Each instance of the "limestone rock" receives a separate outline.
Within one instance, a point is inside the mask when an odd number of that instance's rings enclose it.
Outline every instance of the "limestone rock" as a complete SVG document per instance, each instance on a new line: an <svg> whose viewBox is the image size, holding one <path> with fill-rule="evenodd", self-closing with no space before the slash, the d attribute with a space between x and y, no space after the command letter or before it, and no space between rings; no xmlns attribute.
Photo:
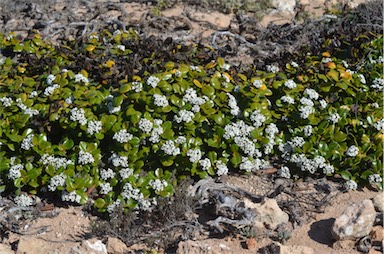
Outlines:
<svg viewBox="0 0 384 254"><path fill-rule="evenodd" d="M123 254L128 252L128 248L125 243L120 240L120 239L113 237L108 237L107 246L107 248L108 254Z"/></svg>
<svg viewBox="0 0 384 254"><path fill-rule="evenodd" d="M275 199L267 199L262 203L254 203L247 199L245 199L244 202L245 206L253 209L256 215L254 221L256 228L263 228L265 227L272 230L275 230L279 224L287 223L289 219L289 215L280 209Z"/></svg>
<svg viewBox="0 0 384 254"><path fill-rule="evenodd" d="M315 254L314 249L310 248L312 247L297 245L286 246L284 245L278 244L277 247L278 254Z"/></svg>
<svg viewBox="0 0 384 254"><path fill-rule="evenodd" d="M367 199L359 203L354 204L346 209L341 216L336 219L332 227L332 233L333 237L337 240L352 239L356 239L365 236L369 234L373 226L375 220L376 214L372 201Z"/></svg>
<svg viewBox="0 0 384 254"><path fill-rule="evenodd" d="M72 248L71 253L76 254L84 253L101 254L107 254L107 249L106 245L99 240L95 238L91 239L82 241L81 245L74 248Z"/></svg>
<svg viewBox="0 0 384 254"><path fill-rule="evenodd" d="M384 213L384 193L382 192L381 192L372 199L373 203L373 204L375 208L378 212Z"/></svg>

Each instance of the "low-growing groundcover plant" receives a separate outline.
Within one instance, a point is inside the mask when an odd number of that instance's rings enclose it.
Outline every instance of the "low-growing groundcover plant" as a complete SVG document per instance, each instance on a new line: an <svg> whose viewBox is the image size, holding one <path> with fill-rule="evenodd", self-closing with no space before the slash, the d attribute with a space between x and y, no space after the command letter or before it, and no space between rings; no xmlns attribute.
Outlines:
<svg viewBox="0 0 384 254"><path fill-rule="evenodd" d="M15 202L23 207L33 204L33 195L50 193L58 196L64 201L82 204L90 202L101 212L113 213L117 208L147 210L156 205L158 198L171 196L177 183L189 177L200 178L225 175L231 172L252 173L270 166L279 167L279 177L298 178L310 175L316 177L339 175L346 179L346 189L356 189L358 185L368 184L379 189L383 187L382 172L384 130L383 107L383 36L377 37L360 49L367 53L366 58L359 63L333 57L327 52L319 56L308 56L304 64L288 63L284 66L265 66L265 70L255 70L251 77L238 72L221 58L204 65L169 62L158 64L159 69L152 73L146 71L138 75L126 76L113 83L107 83L102 74L97 80L84 69L76 69L74 59L59 52L57 47L42 40L37 33L31 40L20 41L10 35L0 35L0 46L3 55L0 60L0 157L1 191L15 195ZM113 76L115 66L130 59L132 52L128 45L136 36L133 31L91 35L83 47L74 49L67 45L59 46L83 56L85 60L101 58L106 60L99 67L106 77ZM23 54L36 62L47 61L45 66L21 61Z"/></svg>

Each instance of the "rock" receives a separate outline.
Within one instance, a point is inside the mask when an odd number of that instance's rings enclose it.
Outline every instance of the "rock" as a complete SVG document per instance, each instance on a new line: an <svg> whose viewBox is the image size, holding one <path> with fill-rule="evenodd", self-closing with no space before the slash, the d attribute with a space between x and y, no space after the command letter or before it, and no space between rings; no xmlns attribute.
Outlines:
<svg viewBox="0 0 384 254"><path fill-rule="evenodd" d="M342 251L351 250L354 248L356 242L353 240L342 240L334 242L332 246L334 250L338 250Z"/></svg>
<svg viewBox="0 0 384 254"><path fill-rule="evenodd" d="M286 13L288 13L293 14L295 10L296 2L296 0L287 0L283 1L279 0L273 0L272 2L272 6L276 8L279 12Z"/></svg>
<svg viewBox="0 0 384 254"><path fill-rule="evenodd" d="M382 192L381 192L372 199L373 203L373 204L375 208L378 212L384 213L384 193Z"/></svg>
<svg viewBox="0 0 384 254"><path fill-rule="evenodd" d="M47 242L41 239L29 236L22 236L18 242L16 254L25 254L23 253L33 254L48 253L49 249L48 245L47 247Z"/></svg>
<svg viewBox="0 0 384 254"><path fill-rule="evenodd" d="M253 209L256 215L254 221L256 228L263 228L265 227L274 231L280 224L288 222L289 218L288 214L281 210L278 205L275 199L267 199L262 203L255 203L247 199L244 199L244 203L246 207Z"/></svg>
<svg viewBox="0 0 384 254"><path fill-rule="evenodd" d="M346 209L341 216L336 219L332 227L332 234L334 239L338 240L351 239L355 239L360 238L369 234L373 226L375 220L376 214L373 204L371 200L366 199L359 203L354 204Z"/></svg>
<svg viewBox="0 0 384 254"><path fill-rule="evenodd" d="M107 250L108 254L123 254L128 252L128 248L125 243L120 240L120 239L113 237L108 237L107 244Z"/></svg>
<svg viewBox="0 0 384 254"><path fill-rule="evenodd" d="M107 248L105 244L100 240L96 239L89 239L91 240L86 240L82 241L81 247L82 247L84 251L83 253L102 254L107 254Z"/></svg>
<svg viewBox="0 0 384 254"><path fill-rule="evenodd" d="M188 241L183 241L179 242L176 254L203 254L201 253L208 254L214 254L218 253L223 254L230 254L235 252L227 245L223 243L212 244L212 242L200 241L196 242L191 240L186 240Z"/></svg>
<svg viewBox="0 0 384 254"><path fill-rule="evenodd" d="M3 254L15 254L15 250L14 252L9 245L4 244L0 244L0 253Z"/></svg>
<svg viewBox="0 0 384 254"><path fill-rule="evenodd" d="M369 235L370 235L370 236L373 242L374 241L382 242L384 238L383 237L383 226L377 226L373 227Z"/></svg>
<svg viewBox="0 0 384 254"><path fill-rule="evenodd" d="M248 238L246 241L246 248L250 250L255 250L257 247L257 242L255 238Z"/></svg>
<svg viewBox="0 0 384 254"><path fill-rule="evenodd" d="M313 254L315 253L313 249L311 247L298 245L285 246L285 245L278 244L277 247L277 253L280 254Z"/></svg>

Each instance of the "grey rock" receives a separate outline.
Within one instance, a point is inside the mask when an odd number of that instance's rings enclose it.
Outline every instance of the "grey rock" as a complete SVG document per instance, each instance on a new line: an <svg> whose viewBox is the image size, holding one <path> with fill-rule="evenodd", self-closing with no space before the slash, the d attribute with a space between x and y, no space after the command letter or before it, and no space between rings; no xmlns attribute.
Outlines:
<svg viewBox="0 0 384 254"><path fill-rule="evenodd" d="M366 199L359 203L355 203L347 208L340 217L336 218L331 231L333 236L336 240L355 239L363 237L369 234L373 226L375 220L376 214L373 203L371 200Z"/></svg>
<svg viewBox="0 0 384 254"><path fill-rule="evenodd" d="M382 192L381 192L372 199L373 203L373 204L375 208L378 212L384 213L384 193Z"/></svg>

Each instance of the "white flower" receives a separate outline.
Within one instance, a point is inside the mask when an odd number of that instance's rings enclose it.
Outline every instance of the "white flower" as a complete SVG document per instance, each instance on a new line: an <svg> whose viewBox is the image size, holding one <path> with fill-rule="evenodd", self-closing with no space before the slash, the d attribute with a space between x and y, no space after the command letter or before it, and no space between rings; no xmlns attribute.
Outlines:
<svg viewBox="0 0 384 254"><path fill-rule="evenodd" d="M90 34L89 39L94 39L99 40L99 37L96 35L91 35Z"/></svg>
<svg viewBox="0 0 384 254"><path fill-rule="evenodd" d="M355 157L359 152L358 146L357 148L355 145L353 145L349 147L346 152L346 155L350 157Z"/></svg>
<svg viewBox="0 0 384 254"><path fill-rule="evenodd" d="M73 191L69 193L67 191L63 191L61 197L62 201L78 203L82 202L81 201L81 196L76 193L76 191Z"/></svg>
<svg viewBox="0 0 384 254"><path fill-rule="evenodd" d="M120 143L126 143L130 141L131 139L132 141L133 135L129 133L128 133L126 129L123 129L119 131L113 135L113 139Z"/></svg>
<svg viewBox="0 0 384 254"><path fill-rule="evenodd" d="M258 79L255 79L253 82L253 86L255 86L257 88L261 88L263 84L263 81Z"/></svg>
<svg viewBox="0 0 384 254"><path fill-rule="evenodd" d="M195 163L196 163L201 159L202 155L201 151L198 149L190 149L187 151L187 155L189 158L190 162Z"/></svg>
<svg viewBox="0 0 384 254"><path fill-rule="evenodd" d="M248 172L254 172L263 168L267 167L270 164L262 159L257 158L252 160L247 157L242 157L242 161L240 165L239 164L239 169Z"/></svg>
<svg viewBox="0 0 384 254"><path fill-rule="evenodd" d="M326 165L323 169L323 173L327 175L335 173L333 172L335 171L333 166L331 165Z"/></svg>
<svg viewBox="0 0 384 254"><path fill-rule="evenodd" d="M206 170L206 171L210 169L212 165L211 166L211 161L207 158L205 158L199 161L200 166L204 169L202 170Z"/></svg>
<svg viewBox="0 0 384 254"><path fill-rule="evenodd" d="M80 74L76 74L75 77L75 81L76 83L81 82L85 83L86 84L90 83L89 82L88 78L86 78L83 74L79 73Z"/></svg>
<svg viewBox="0 0 384 254"><path fill-rule="evenodd" d="M190 70L194 71L201 72L201 69L197 66L192 66L191 64L190 69Z"/></svg>
<svg viewBox="0 0 384 254"><path fill-rule="evenodd" d="M155 143L159 143L160 141L160 134L161 136L164 132L163 128L160 126L162 123L162 121L163 120L157 119L154 120L156 126L158 127L153 128L151 135L151 137L149 139L150 142ZM160 121L161 121L161 122L157 122Z"/></svg>
<svg viewBox="0 0 384 254"><path fill-rule="evenodd" d="M54 84L54 85L48 87L44 90L44 94L45 96L49 96L53 94L54 90L60 87L58 84Z"/></svg>
<svg viewBox="0 0 384 254"><path fill-rule="evenodd" d="M112 169L108 168L107 170L103 169L100 170L100 177L104 180L106 180L111 179L115 177L115 173Z"/></svg>
<svg viewBox="0 0 384 254"><path fill-rule="evenodd" d="M23 113L30 116L31 117L34 115L38 115L39 113L39 111L34 109L26 108L28 109L25 109Z"/></svg>
<svg viewBox="0 0 384 254"><path fill-rule="evenodd" d="M256 110L251 114L250 119L253 123L253 125L257 128L261 127L266 120L266 117L262 114L260 110Z"/></svg>
<svg viewBox="0 0 384 254"><path fill-rule="evenodd" d="M322 63L325 63L332 62L332 59L330 58L323 58L322 61Z"/></svg>
<svg viewBox="0 0 384 254"><path fill-rule="evenodd" d="M303 97L300 99L301 104L305 105L306 106L312 106L310 107L314 106L314 105L313 101L307 98Z"/></svg>
<svg viewBox="0 0 384 254"><path fill-rule="evenodd" d="M334 113L330 115L328 119L330 121L333 123L337 123L340 119L341 118L339 114L338 113Z"/></svg>
<svg viewBox="0 0 384 254"><path fill-rule="evenodd" d="M87 119L86 119L84 110L81 107L80 109L76 107L76 108L71 109L70 114L71 112L70 119L70 120L74 121L78 121L81 125L85 125L87 123Z"/></svg>
<svg viewBox="0 0 384 254"><path fill-rule="evenodd" d="M124 167L128 167L128 157L126 156L120 156L115 153L109 158L109 162L112 162L113 166L117 167L121 166Z"/></svg>
<svg viewBox="0 0 384 254"><path fill-rule="evenodd" d="M246 155L253 156L256 152L255 144L252 141L245 137L235 137L234 140L235 143Z"/></svg>
<svg viewBox="0 0 384 254"><path fill-rule="evenodd" d="M292 80L288 80L284 83L284 87L285 86L290 89L292 89L296 88L297 84Z"/></svg>
<svg viewBox="0 0 384 254"><path fill-rule="evenodd" d="M143 195L140 190L135 188L129 183L125 183L124 187L123 185L122 197L127 200L132 199L139 201L140 200L144 198Z"/></svg>
<svg viewBox="0 0 384 254"><path fill-rule="evenodd" d="M33 98L37 96L38 95L37 91L32 91L30 95L29 94L29 98Z"/></svg>
<svg viewBox="0 0 384 254"><path fill-rule="evenodd" d="M12 166L11 166L8 173L8 178L12 180L16 180L16 179L21 177L21 173L20 171L24 169L24 166L21 164L17 164Z"/></svg>
<svg viewBox="0 0 384 254"><path fill-rule="evenodd" d="M366 84L366 80L363 74L358 74L358 78L359 78L361 83L364 84Z"/></svg>
<svg viewBox="0 0 384 254"><path fill-rule="evenodd" d="M267 72L277 73L279 71L279 67L274 65L267 65L266 68Z"/></svg>
<svg viewBox="0 0 384 254"><path fill-rule="evenodd" d="M299 109L300 113L300 117L303 119L307 119L308 118L310 114L314 113L315 110L314 109L312 106L300 106Z"/></svg>
<svg viewBox="0 0 384 254"><path fill-rule="evenodd" d="M304 127L303 131L305 136L308 137L312 135L313 129L311 125L308 125Z"/></svg>
<svg viewBox="0 0 384 254"><path fill-rule="evenodd" d="M25 150L30 150L33 146L32 140L34 136L35 135L31 134L29 135L23 140L21 144L21 148Z"/></svg>
<svg viewBox="0 0 384 254"><path fill-rule="evenodd" d="M254 127L252 126L247 125L246 123L241 120L240 120L236 123L231 123L225 126L224 128L225 132L223 136L226 139L230 139L236 137L236 136L241 137L245 137L249 135L254 129Z"/></svg>
<svg viewBox="0 0 384 254"><path fill-rule="evenodd" d="M71 164L75 164L72 162L74 161L68 160L65 158L58 158L53 156L47 155L49 154L45 154L40 158L40 162L44 165L49 165L53 166L56 170L62 167L65 168L69 165Z"/></svg>
<svg viewBox="0 0 384 254"><path fill-rule="evenodd" d="M240 112L240 108L238 107L236 99L232 94L228 93L227 92L228 100L228 104L231 109L231 111L230 111L233 116L237 116Z"/></svg>
<svg viewBox="0 0 384 254"><path fill-rule="evenodd" d="M109 214L112 214L117 208L118 207L120 206L121 202L118 198L116 201L115 201L109 205L108 204L107 210Z"/></svg>
<svg viewBox="0 0 384 254"><path fill-rule="evenodd" d="M228 71L229 70L231 66L228 64L223 64L222 69L225 69L223 70Z"/></svg>
<svg viewBox="0 0 384 254"><path fill-rule="evenodd" d="M83 165L88 164L94 163L94 159L93 155L87 152L81 150L79 153L78 163Z"/></svg>
<svg viewBox="0 0 384 254"><path fill-rule="evenodd" d="M380 120L375 123L374 126L378 131L384 131L384 118Z"/></svg>
<svg viewBox="0 0 384 254"><path fill-rule="evenodd" d="M54 191L58 188L56 187L61 187L65 186L66 180L66 175L63 173L58 174L60 175L56 175L51 178L49 183L48 186L48 190L53 192Z"/></svg>
<svg viewBox="0 0 384 254"><path fill-rule="evenodd" d="M177 77L181 77L182 73L181 71L177 70L175 72L175 76Z"/></svg>
<svg viewBox="0 0 384 254"><path fill-rule="evenodd" d="M136 93L141 92L143 88L143 84L140 82L132 82L131 90L135 91Z"/></svg>
<svg viewBox="0 0 384 254"><path fill-rule="evenodd" d="M358 186L357 187L357 183L353 180L348 180L345 184L346 191L347 190L356 190Z"/></svg>
<svg viewBox="0 0 384 254"><path fill-rule="evenodd" d="M348 68L349 67L348 63L344 60L342 60L342 63L345 68Z"/></svg>
<svg viewBox="0 0 384 254"><path fill-rule="evenodd" d="M139 122L138 125L139 123L139 128L144 132L148 134L150 133L153 127L153 123L150 120L143 118L142 119L141 118Z"/></svg>
<svg viewBox="0 0 384 254"><path fill-rule="evenodd" d="M323 99L319 101L321 108L324 109L327 107L327 102Z"/></svg>
<svg viewBox="0 0 384 254"><path fill-rule="evenodd" d="M3 97L1 98L0 99L0 100L3 104L3 106L8 107L10 107L11 106L13 101L12 98L7 97Z"/></svg>
<svg viewBox="0 0 384 254"><path fill-rule="evenodd" d="M166 154L175 156L180 154L180 148L179 148L175 146L175 142L171 140L168 140L162 145L161 150L163 150Z"/></svg>
<svg viewBox="0 0 384 254"><path fill-rule="evenodd" d="M109 182L105 183L102 183L98 186L100 186L100 194L104 194L105 195L112 191L113 191L113 189Z"/></svg>
<svg viewBox="0 0 384 254"><path fill-rule="evenodd" d="M184 136L178 136L175 141L176 144L182 144L186 143L187 140L186 139Z"/></svg>
<svg viewBox="0 0 384 254"><path fill-rule="evenodd" d="M125 45L118 45L116 46L119 50L124 51L125 51Z"/></svg>
<svg viewBox="0 0 384 254"><path fill-rule="evenodd" d="M384 86L384 78L375 78L373 81L372 85L371 83L371 88L378 89L376 90L382 91Z"/></svg>
<svg viewBox="0 0 384 254"><path fill-rule="evenodd" d="M132 168L122 168L119 172L120 175L123 180L126 179L132 175L133 175L134 171Z"/></svg>
<svg viewBox="0 0 384 254"><path fill-rule="evenodd" d="M217 160L219 161L216 161L217 172L216 172L218 176L227 175L228 173L228 168L221 160Z"/></svg>
<svg viewBox="0 0 384 254"><path fill-rule="evenodd" d="M46 79L46 83L49 85L52 85L54 80L56 79L56 76L52 74L48 75Z"/></svg>
<svg viewBox="0 0 384 254"><path fill-rule="evenodd" d="M188 123L192 121L193 121L194 115L194 113L183 109L179 111L177 116L176 114L174 117L174 120L178 123L184 122Z"/></svg>
<svg viewBox="0 0 384 254"><path fill-rule="evenodd" d="M147 80L147 84L150 86L154 88L157 87L157 86L160 81L160 79L154 76L150 76Z"/></svg>
<svg viewBox="0 0 384 254"><path fill-rule="evenodd" d="M292 61L291 64L291 66L295 68L299 67L299 66L296 62Z"/></svg>
<svg viewBox="0 0 384 254"><path fill-rule="evenodd" d="M66 97L65 102L68 104L72 104L74 100L74 98L75 97L71 96L67 98Z"/></svg>
<svg viewBox="0 0 384 254"><path fill-rule="evenodd" d="M278 173L280 177L287 178L287 179L291 178L290 170L287 166L283 166L279 169Z"/></svg>
<svg viewBox="0 0 384 254"><path fill-rule="evenodd" d="M25 207L31 206L33 203L33 199L27 195L23 194L20 195L14 198L14 203L15 201L16 205L20 206Z"/></svg>
<svg viewBox="0 0 384 254"><path fill-rule="evenodd" d="M286 95L281 97L281 101L285 102L289 104L293 104L295 103L295 99L289 96Z"/></svg>
<svg viewBox="0 0 384 254"><path fill-rule="evenodd" d="M166 96L157 94L152 95L154 96L154 104L159 107L165 107L169 105L168 101Z"/></svg>
<svg viewBox="0 0 384 254"><path fill-rule="evenodd" d="M376 185L378 183L382 183L383 179L382 178L379 174L373 174L368 176L368 180L371 185Z"/></svg>
<svg viewBox="0 0 384 254"><path fill-rule="evenodd" d="M279 131L276 125L277 124L272 123L270 124L266 127L265 131L268 135L270 137L274 137Z"/></svg>
<svg viewBox="0 0 384 254"><path fill-rule="evenodd" d="M352 75L356 73L355 72L349 69L346 69L346 72Z"/></svg>
<svg viewBox="0 0 384 254"><path fill-rule="evenodd" d="M304 90L304 94L308 96L310 99L317 100L319 98L319 94L313 89L307 88Z"/></svg>
<svg viewBox="0 0 384 254"><path fill-rule="evenodd" d="M3 57L1 57L0 60L0 65L3 65L5 62L7 58Z"/></svg>
<svg viewBox="0 0 384 254"><path fill-rule="evenodd" d="M168 183L164 180L157 179L155 180L151 180L149 183L149 184L156 192L160 192L164 190L164 188L168 186Z"/></svg>
<svg viewBox="0 0 384 254"><path fill-rule="evenodd" d="M92 135L96 133L99 133L102 128L102 123L103 122L99 121L92 120L88 122L87 130L87 134L88 132L91 136Z"/></svg>
<svg viewBox="0 0 384 254"><path fill-rule="evenodd" d="M297 137L295 137L290 141L289 142L289 143L293 148L298 147L302 147L305 143L305 141L303 137L295 136Z"/></svg>

